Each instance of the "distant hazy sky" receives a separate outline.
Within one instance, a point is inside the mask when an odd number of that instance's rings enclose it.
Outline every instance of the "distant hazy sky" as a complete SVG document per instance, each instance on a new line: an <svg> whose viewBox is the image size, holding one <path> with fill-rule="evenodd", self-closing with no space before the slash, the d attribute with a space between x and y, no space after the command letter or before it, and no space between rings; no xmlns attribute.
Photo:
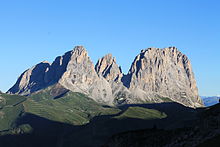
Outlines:
<svg viewBox="0 0 220 147"><path fill-rule="evenodd" d="M122 66L123 71L127 72L134 58L142 49L150 47L157 47L162 48L170 46L175 46L181 51L189 57L192 63L198 86L200 95L215 95L220 94L220 0L0 0L0 7L0 90L5 91L14 84L19 75L25 70L39 62L45 60L52 62L56 56L61 55L70 50L76 45L84 45L87 49L92 60L95 64L97 59L110 52L116 57L118 64Z"/></svg>

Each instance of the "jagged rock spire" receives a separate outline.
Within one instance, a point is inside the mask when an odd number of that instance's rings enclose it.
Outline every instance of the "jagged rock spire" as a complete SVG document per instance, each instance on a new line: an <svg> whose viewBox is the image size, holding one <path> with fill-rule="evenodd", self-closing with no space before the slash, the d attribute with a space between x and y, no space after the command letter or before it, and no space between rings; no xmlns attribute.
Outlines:
<svg viewBox="0 0 220 147"><path fill-rule="evenodd" d="M116 81L120 81L122 76L123 76L122 73L121 68L117 65L116 60L116 59L112 57L112 54L108 54L106 55L100 59L98 61L95 67L95 69L98 74L103 76L108 82L113 81L113 82Z"/></svg>

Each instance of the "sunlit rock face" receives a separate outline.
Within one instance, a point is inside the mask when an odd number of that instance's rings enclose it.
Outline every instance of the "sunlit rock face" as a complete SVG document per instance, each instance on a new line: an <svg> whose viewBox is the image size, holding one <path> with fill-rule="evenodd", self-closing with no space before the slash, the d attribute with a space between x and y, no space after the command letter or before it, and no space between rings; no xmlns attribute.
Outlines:
<svg viewBox="0 0 220 147"><path fill-rule="evenodd" d="M95 67L96 72L100 75L101 75L109 82L117 82L121 81L122 76L123 76L121 68L117 65L116 60L112 55L113 54L108 54L103 57L104 58L99 59Z"/></svg>
<svg viewBox="0 0 220 147"><path fill-rule="evenodd" d="M66 53L62 56L57 57L51 65L47 62L43 62L29 69L22 74L19 78L14 86L10 89L9 89L8 93L14 94L29 95L32 93L58 83L67 89L72 90L70 91L85 93L98 102L107 104L112 105L113 99L111 88L109 84L103 77L99 77L95 70L94 66L89 57L85 48L81 46L76 46L73 50Z"/></svg>
<svg viewBox="0 0 220 147"><path fill-rule="evenodd" d="M98 61L95 67L95 69L98 75L105 78L108 82L111 87L111 89L114 99L114 103L117 104L126 103L130 103L132 98L134 101L134 98L130 91L129 91L127 87L125 87L121 80L123 76L123 74L121 68L116 62L116 58L111 55L113 54L108 54L106 55L100 59Z"/></svg>
<svg viewBox="0 0 220 147"><path fill-rule="evenodd" d="M18 79L16 84L7 92L13 94L29 95L32 93L38 91L54 84L58 84L65 88L74 92L80 92L86 94L99 103L110 105L116 104L135 103L143 103L150 102L157 103L166 101L168 98L174 101L190 107L199 107L203 105L198 93L196 83L190 62L186 55L183 54L174 47L164 48L165 49L151 48L143 50L136 56L127 75L123 74L121 68L117 65L116 60L110 53L103 57L104 58L99 59L95 67L90 59L86 50L83 46L76 46L73 50L66 53L62 56L57 57L53 63L51 64L47 62L42 62L24 72Z"/></svg>
<svg viewBox="0 0 220 147"><path fill-rule="evenodd" d="M71 56L66 68L66 70L62 75L59 81L59 83L69 90L76 92L80 92L88 95L95 100L101 103L112 104L114 97L113 99L111 88L109 84L103 77L99 77L95 70L94 66L92 62L88 56L87 52L85 48L81 46L77 46L71 53Z"/></svg>
<svg viewBox="0 0 220 147"><path fill-rule="evenodd" d="M198 90L196 84L190 61L189 60L186 55L183 54L174 47L170 47L162 49L154 48L149 48L145 50L142 50L140 54L136 57L130 68L129 72L124 81L126 87L128 87L130 91L144 91L148 96L155 97L157 96L162 97L167 97L175 101L183 104L189 106L193 106L197 107L202 105L202 102L198 94Z"/></svg>

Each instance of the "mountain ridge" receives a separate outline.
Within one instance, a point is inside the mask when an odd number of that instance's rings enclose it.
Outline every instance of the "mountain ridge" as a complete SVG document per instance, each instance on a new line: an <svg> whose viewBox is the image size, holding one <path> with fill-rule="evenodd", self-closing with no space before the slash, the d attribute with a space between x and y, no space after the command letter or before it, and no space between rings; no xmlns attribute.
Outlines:
<svg viewBox="0 0 220 147"><path fill-rule="evenodd" d="M219 95L215 96L201 96L202 100L203 100L204 104L206 107L214 105L218 103L219 103L220 97Z"/></svg>
<svg viewBox="0 0 220 147"><path fill-rule="evenodd" d="M198 94L196 83L190 62L187 56L178 51L176 47L171 47L162 49L156 48L150 48L143 50L136 57L132 64L128 74L123 74L121 69L116 62L116 59L110 54L108 54L102 58L94 65L90 59L86 50L83 46L77 46L71 51L67 52L62 56L57 57L52 64L46 62L42 62L25 71L18 79L14 86L6 92L12 94L29 95L47 87L58 83L67 89L76 92L80 92L89 96L99 103L110 105L140 103L153 102L159 103L164 101L163 98L168 98L189 107L198 107L203 106L202 102Z"/></svg>

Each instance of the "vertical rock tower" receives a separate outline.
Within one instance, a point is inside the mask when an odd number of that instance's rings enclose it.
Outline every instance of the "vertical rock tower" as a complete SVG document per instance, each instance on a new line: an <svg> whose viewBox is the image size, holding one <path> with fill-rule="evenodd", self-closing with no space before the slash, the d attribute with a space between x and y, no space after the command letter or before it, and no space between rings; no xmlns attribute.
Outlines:
<svg viewBox="0 0 220 147"><path fill-rule="evenodd" d="M109 82L114 82L121 81L122 76L123 76L121 68L117 65L116 60L116 59L112 57L112 54L108 54L103 57L104 58L99 59L95 67L96 72L100 75L101 75Z"/></svg>
<svg viewBox="0 0 220 147"><path fill-rule="evenodd" d="M190 106L194 106L197 107L202 105L202 102L199 96L195 78L194 79L194 74L192 70L191 64L189 60L186 55L182 54L177 48L173 47L161 49L157 48L150 48L141 51L141 53L137 56L132 64L128 74L125 79L125 86L131 91L141 91L150 97L169 98L174 101Z"/></svg>

